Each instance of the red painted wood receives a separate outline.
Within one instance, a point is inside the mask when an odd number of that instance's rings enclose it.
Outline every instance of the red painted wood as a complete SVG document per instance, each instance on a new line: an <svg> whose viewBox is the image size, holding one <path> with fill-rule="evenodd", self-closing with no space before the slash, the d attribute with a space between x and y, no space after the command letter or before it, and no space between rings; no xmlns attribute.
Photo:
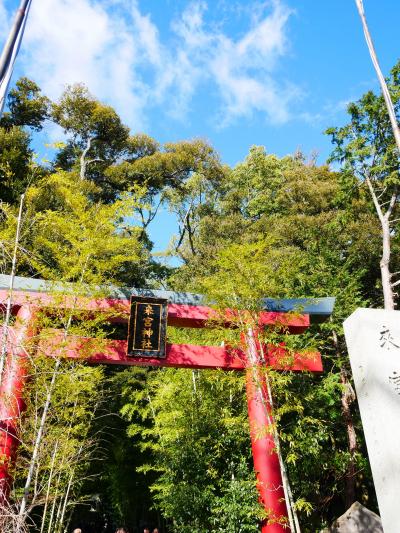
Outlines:
<svg viewBox="0 0 400 533"><path fill-rule="evenodd" d="M260 501L269 517L261 523L261 533L288 533L287 520L287 512L282 482L279 460L271 427L273 423L270 403L268 397L264 375L257 367L247 369L246 376L247 401L253 459L257 480L257 485Z"/></svg>
<svg viewBox="0 0 400 533"><path fill-rule="evenodd" d="M43 307L61 307L66 308L73 307L78 309L108 313L118 312L120 316L113 321L127 322L130 306L129 300L113 299L100 299L80 298L77 303L73 296L59 296L55 298L52 294L37 292L15 291L13 295L14 308L27 304L33 304ZM212 308L205 306L197 306L169 303L168 308L168 325L176 327L205 327L211 325L212 319L221 323L221 316ZM264 326L276 324L281 324L283 329L288 329L290 333L302 333L309 327L310 323L309 315L273 312L260 312L260 326ZM234 324L237 313L227 309L225 326L230 327ZM0 301L6 301L8 294L7 290L0 290Z"/></svg>
<svg viewBox="0 0 400 533"><path fill-rule="evenodd" d="M53 356L62 353L64 357L82 359L90 363L135 366L150 366L207 369L218 368L228 370L243 370L246 366L246 357L240 350L227 347L203 346L184 344L167 344L166 358L162 359L145 357L133 357L127 355L127 342L122 340L102 341L101 349L98 348L100 340L78 337L68 337L64 343L62 331L52 330L45 334L39 344L39 350L46 355ZM284 346L269 346L267 365L279 370L287 370L319 372L323 370L321 356L318 352L288 354Z"/></svg>
<svg viewBox="0 0 400 533"><path fill-rule="evenodd" d="M15 326L10 329L7 357L0 388L0 504L8 500L11 481L9 469L15 458L19 443L18 434L20 416L25 407L23 399L23 392L28 373L28 359L24 344L34 333L33 329L34 307L24 306L19 309Z"/></svg>
<svg viewBox="0 0 400 533"><path fill-rule="evenodd" d="M226 311L225 316L223 316L214 309L206 306L193 306L177 304L168 304L168 324L172 326L181 327L200 327L211 326L213 320L220 325L221 321L225 321L225 327L232 327L237 319L237 313L230 310ZM287 328L292 333L302 333L309 327L310 323L309 315L304 315L289 313L269 312L265 311L259 313L259 326L277 325L281 325L283 329Z"/></svg>
<svg viewBox="0 0 400 533"><path fill-rule="evenodd" d="M267 386L265 370L261 366L261 350L255 332L250 329L244 336L247 359L250 365L246 372L246 382L248 410L253 458L257 481L260 502L263 506L267 516L261 524L261 533L288 533L288 513L285 498L280 464L275 437L273 414L273 408Z"/></svg>
<svg viewBox="0 0 400 533"><path fill-rule="evenodd" d="M247 343L246 356L240 350L218 347L168 344L166 359L138 358L127 356L127 341L104 341L104 345L99 350L98 339L71 337L62 343L63 333L53 329L39 344L39 350L49 356L60 355L60 350L68 357L81 359L93 364L107 364L201 368L215 368L241 370L247 367L247 381L248 407L253 454L260 498L271 519L262 523L262 533L282 533L287 530L283 524L286 514L279 461L275 448L273 436L265 432L271 427L271 407L261 366L267 365L275 369L323 371L320 354L294 354L290 359L284 345L267 347L267 361L261 363L257 346L254 340L252 354ZM7 366L0 391L1 406L0 411L0 451L5 460L0 465L0 498L6 498L9 487L9 465L15 455L17 446L17 424L23 405L22 393L26 375L26 356L21 344L29 337L31 330L28 323L32 318L27 302L34 303L41 307L77 307L83 310L107 313L120 312L119 321L125 322L129 314L129 300L80 298L78 304L73 296L62 296L63 302L46 293L17 291L14 295L14 312L20 307L14 333L17 347L16 357L9 353ZM216 318L216 312L210 307L169 304L168 313L168 325L184 327L211 327L210 320ZM259 327L278 324L292 333L300 333L310 325L309 316L270 312L264 312L259 315ZM228 310L224 318L226 327L235 327L235 312ZM6 301L8 291L0 291L0 300Z"/></svg>
<svg viewBox="0 0 400 533"><path fill-rule="evenodd" d="M127 355L127 342L119 340L100 340L103 345L99 351L99 339L76 337L69 337L65 343L63 331L57 330L42 331L43 335L38 347L38 351L50 356L59 355L61 350L66 357L82 359L92 364L106 364L200 368L216 368L236 370L243 370L252 359L239 350L222 347L168 344L166 359L144 358L134 358ZM254 462L257 475L260 498L265 508L273 519L263 523L261 529L262 533L281 533L285 530L283 525L274 519L280 520L285 517L279 485L280 475L279 462L274 451L274 443L271 435L260 436L270 422L270 408L268 407L263 374L260 370L261 363L258 358L255 366L247 369L248 406ZM32 316L29 307L21 307L18 313L18 321L12 334L19 351L13 357L10 352L6 370L0 393L1 406L0 411L0 452L5 461L0 466L0 502L8 498L10 484L9 467L15 457L18 444L18 419L24 407L22 395L26 376L26 353L21 347L32 331L28 323ZM322 371L322 366L320 353L289 355L284 346L270 346L265 351L267 359L266 364L276 369ZM254 380L254 372L258 376Z"/></svg>

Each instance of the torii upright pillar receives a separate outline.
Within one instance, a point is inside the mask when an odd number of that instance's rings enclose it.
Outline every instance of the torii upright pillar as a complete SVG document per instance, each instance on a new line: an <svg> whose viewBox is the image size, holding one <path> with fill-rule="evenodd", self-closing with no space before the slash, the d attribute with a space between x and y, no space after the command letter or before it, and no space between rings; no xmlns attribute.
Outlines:
<svg viewBox="0 0 400 533"><path fill-rule="evenodd" d="M246 353L249 366L246 371L246 386L249 422L253 459L256 476L260 502L267 514L267 518L262 521L261 528L262 533L287 533L289 528L289 515L287 507L288 503L285 498L281 468L277 447L278 445L274 437L274 428L273 411L265 374L262 368L259 351L257 347L253 331L249 330L246 336Z"/></svg>
<svg viewBox="0 0 400 533"><path fill-rule="evenodd" d="M35 308L29 305L25 305L20 307L16 315L16 321L14 327L10 329L10 334L8 338L8 346L7 355L0 387L0 503L7 502L10 490L10 467L15 459L19 441L19 423L21 414L25 408L23 393L28 373L27 350L27 342L34 334Z"/></svg>

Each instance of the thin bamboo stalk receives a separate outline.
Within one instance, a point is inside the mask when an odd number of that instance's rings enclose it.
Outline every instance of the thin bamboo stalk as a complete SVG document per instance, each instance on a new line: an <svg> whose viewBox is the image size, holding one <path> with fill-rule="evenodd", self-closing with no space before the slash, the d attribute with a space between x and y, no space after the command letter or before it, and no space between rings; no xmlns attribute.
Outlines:
<svg viewBox="0 0 400 533"><path fill-rule="evenodd" d="M19 244L22 216L24 201L24 194L21 194L17 224L11 270L9 287L9 291L6 308L6 313L3 325L0 359L0 386L1 384L7 352L7 347L9 328L9 324L11 316L12 306L12 301L13 293L17 262L17 252Z"/></svg>

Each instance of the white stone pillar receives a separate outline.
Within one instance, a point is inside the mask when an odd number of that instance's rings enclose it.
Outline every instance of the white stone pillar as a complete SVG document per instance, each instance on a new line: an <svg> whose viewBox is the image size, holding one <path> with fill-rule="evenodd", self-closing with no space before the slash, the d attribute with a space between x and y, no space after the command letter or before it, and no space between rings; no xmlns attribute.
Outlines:
<svg viewBox="0 0 400 533"><path fill-rule="evenodd" d="M385 533L400 533L400 311L390 311L374 309L357 309L344 323L344 328L361 416L382 522Z"/></svg>

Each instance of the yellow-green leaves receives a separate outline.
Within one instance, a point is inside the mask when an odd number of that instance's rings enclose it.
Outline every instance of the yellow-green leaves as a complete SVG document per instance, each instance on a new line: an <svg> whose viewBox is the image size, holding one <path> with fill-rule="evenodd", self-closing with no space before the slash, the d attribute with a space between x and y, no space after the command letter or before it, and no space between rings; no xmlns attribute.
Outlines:
<svg viewBox="0 0 400 533"><path fill-rule="evenodd" d="M141 251L135 228L131 227L129 233L126 231L127 221L139 201L133 194L127 193L111 205L98 202L91 202L84 187L80 188L71 174L61 172L47 177L36 187L27 192L31 210L32 243L35 253L32 259L34 267L43 278L76 282L83 281L88 284L96 284L113 283L120 268L127 263L138 261ZM46 209L46 198L50 200Z"/></svg>
<svg viewBox="0 0 400 533"><path fill-rule="evenodd" d="M236 244L232 244L220 249L214 261L210 266L212 274L204 277L199 280L200 287L210 298L227 307L238 307L244 309L258 309L260 297L277 297L288 296L288 290L296 277L301 271L303 259L301 253L293 247L280 245L274 238L265 237L252 242L244 242Z"/></svg>

